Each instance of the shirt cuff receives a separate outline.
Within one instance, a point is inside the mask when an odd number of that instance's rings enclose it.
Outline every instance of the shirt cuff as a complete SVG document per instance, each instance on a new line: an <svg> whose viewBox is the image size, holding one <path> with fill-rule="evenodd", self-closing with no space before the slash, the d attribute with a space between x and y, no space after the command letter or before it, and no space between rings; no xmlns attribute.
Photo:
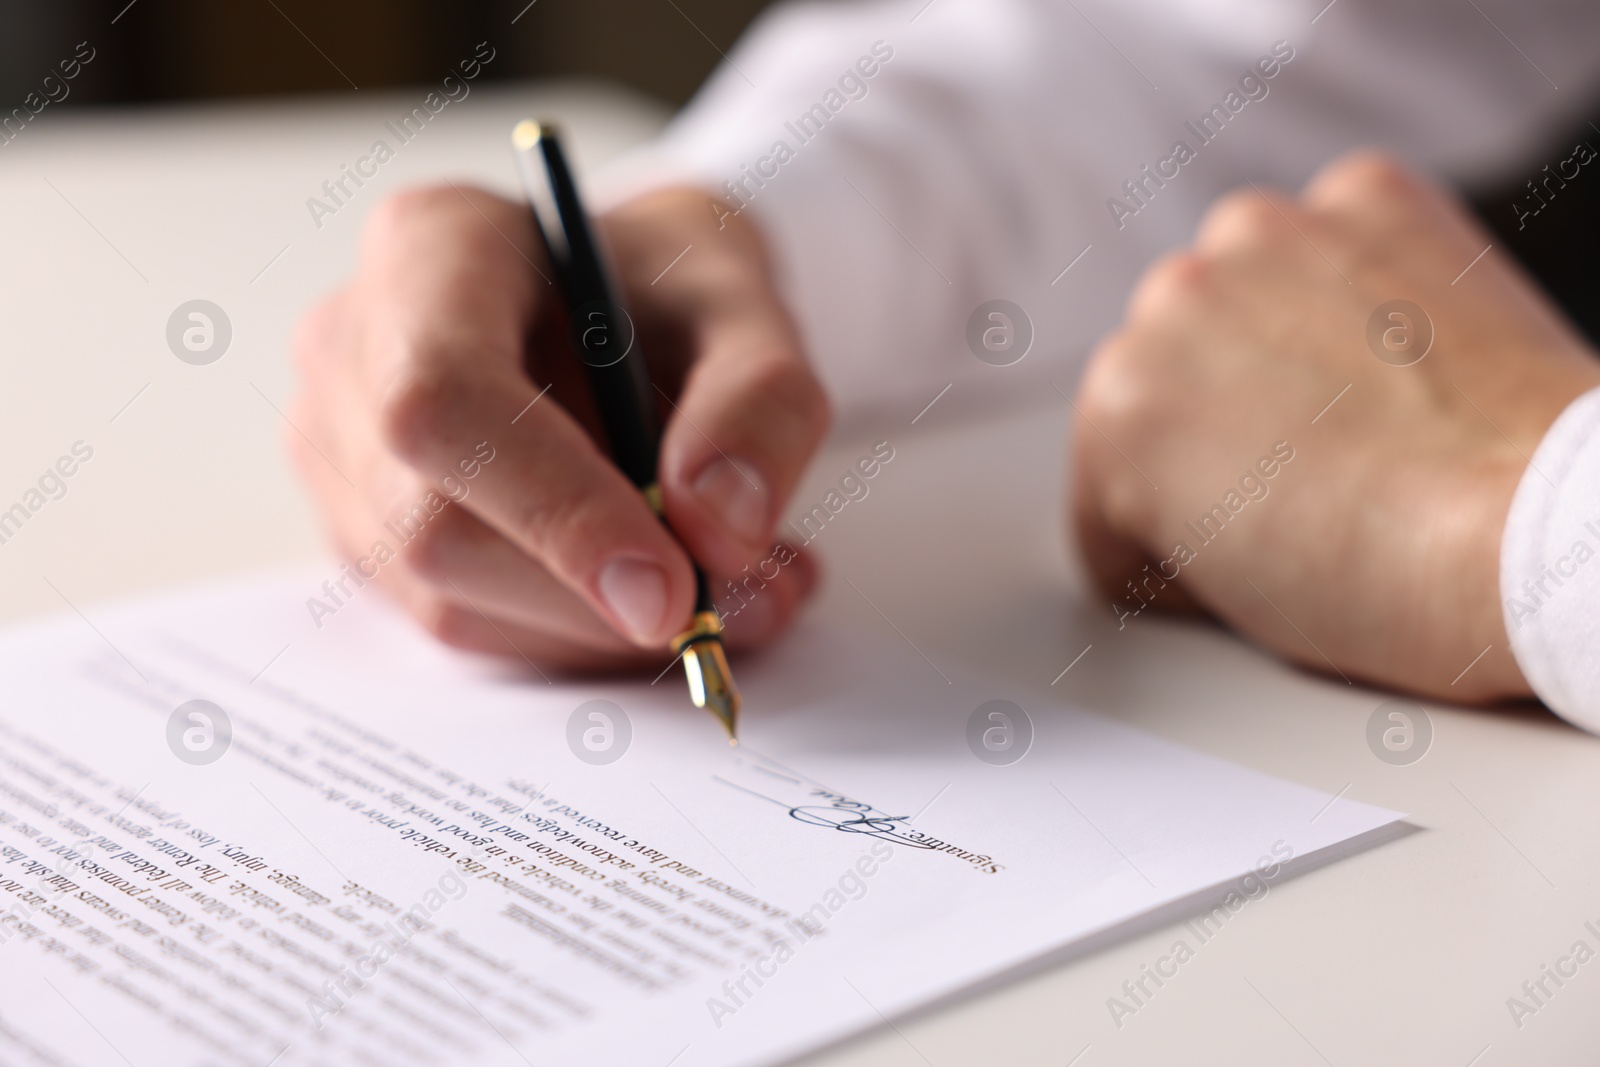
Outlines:
<svg viewBox="0 0 1600 1067"><path fill-rule="evenodd" d="M1500 555L1500 587L1505 625L1512 653L1532 689L1549 708L1582 728L1600 734L1600 562L1595 562L1600 553L1600 388L1576 398L1551 426L1535 452L1515 492L1503 534Z"/></svg>

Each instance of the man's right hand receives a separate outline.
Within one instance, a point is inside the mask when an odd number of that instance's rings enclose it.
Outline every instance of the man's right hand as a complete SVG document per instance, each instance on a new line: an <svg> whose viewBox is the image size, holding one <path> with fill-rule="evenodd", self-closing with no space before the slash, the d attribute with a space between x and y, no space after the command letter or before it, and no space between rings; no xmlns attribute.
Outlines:
<svg viewBox="0 0 1600 1067"><path fill-rule="evenodd" d="M659 474L669 531L608 458L583 373L560 323L560 303L525 207L477 189L447 186L401 193L383 203L366 225L357 277L306 316L294 342L301 383L288 442L341 552L377 580L436 636L452 645L577 671L661 664L671 637L688 626L695 602L691 557L706 567L714 588L770 556L778 515L830 422L826 397L803 357L794 325L776 295L759 238L748 224L725 214L722 226L700 190L665 190L634 200L598 220L657 385L664 425ZM808 555L787 561L727 626L734 647L766 642L786 629L816 579ZM395 557L380 562L380 541Z"/></svg>

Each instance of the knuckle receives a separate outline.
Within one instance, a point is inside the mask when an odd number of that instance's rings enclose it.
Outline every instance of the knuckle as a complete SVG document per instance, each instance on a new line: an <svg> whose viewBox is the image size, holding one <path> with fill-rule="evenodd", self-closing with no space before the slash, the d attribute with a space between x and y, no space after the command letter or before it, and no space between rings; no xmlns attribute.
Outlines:
<svg viewBox="0 0 1600 1067"><path fill-rule="evenodd" d="M380 243L406 232L420 219L433 215L458 195L447 185L423 185L400 190L387 195L376 205L368 219L366 230L368 239Z"/></svg>
<svg viewBox="0 0 1600 1067"><path fill-rule="evenodd" d="M532 227L525 208L478 186L444 184L413 187L390 194L376 205L363 228L360 247L363 273L381 278L394 272L394 266L441 259L441 252L454 251L473 263L490 263L519 272L526 268L526 258L535 255Z"/></svg>
<svg viewBox="0 0 1600 1067"><path fill-rule="evenodd" d="M1142 346L1135 331L1124 330L1104 340L1093 353L1080 387L1077 404L1084 418L1092 426L1091 433L1101 432L1119 440L1131 428L1142 424L1156 404L1147 360L1142 355Z"/></svg>
<svg viewBox="0 0 1600 1067"><path fill-rule="evenodd" d="M1392 156L1378 151L1367 150L1348 155L1327 166L1314 182L1323 192L1337 196L1364 198L1373 197L1394 198L1407 198L1416 195L1419 190L1419 182L1415 175Z"/></svg>
<svg viewBox="0 0 1600 1067"><path fill-rule="evenodd" d="M458 569L457 561L466 540L467 518L446 502L435 515L425 502L417 505L396 520L408 529L414 528L415 532L401 549L401 558L407 570L425 583L436 586L448 584Z"/></svg>
<svg viewBox="0 0 1600 1067"><path fill-rule="evenodd" d="M378 404L378 428L383 443L394 455L413 465L424 463L447 436L462 402L465 385L453 374L440 369L440 361L425 354L433 346L423 343L408 346L409 350L402 359L399 375Z"/></svg>
<svg viewBox="0 0 1600 1067"><path fill-rule="evenodd" d="M1280 241L1293 234L1284 215L1284 208L1253 188L1234 191L1222 197L1206 213L1200 229L1200 242L1208 246L1262 246Z"/></svg>
<svg viewBox="0 0 1600 1067"><path fill-rule="evenodd" d="M833 418L831 403L820 382L807 364L799 359L770 360L759 372L753 385L758 394L777 400L776 409L787 416L810 443L820 440L827 433Z"/></svg>
<svg viewBox="0 0 1600 1067"><path fill-rule="evenodd" d="M1212 267L1206 257L1194 251L1184 251L1165 255L1147 270L1136 285L1129 302L1130 315L1141 317L1164 317L1191 306L1203 296L1211 281Z"/></svg>
<svg viewBox="0 0 1600 1067"><path fill-rule="evenodd" d="M1386 272L1413 256L1419 241L1425 242L1439 220L1431 186L1389 156L1377 151L1363 151L1343 157L1320 172L1306 189L1305 200L1319 213L1318 228L1347 270L1368 274Z"/></svg>
<svg viewBox="0 0 1600 1067"><path fill-rule="evenodd" d="M556 573L583 573L588 569L582 562L601 553L616 541L616 524L603 495L575 492L557 485L532 486L530 491L525 493L510 521L512 540L529 548L534 556Z"/></svg>
<svg viewBox="0 0 1600 1067"><path fill-rule="evenodd" d="M1130 360L1112 360L1101 363L1097 357L1092 374L1086 378L1078 403L1082 416L1075 427L1073 453L1083 493L1094 500L1094 509L1120 530L1137 527L1151 508L1149 486L1129 461L1145 466L1146 460L1138 445L1147 438L1150 425L1160 417L1160 406L1147 375Z"/></svg>
<svg viewBox="0 0 1600 1067"><path fill-rule="evenodd" d="M458 648L473 648L477 643L477 616L439 596L430 594L419 597L412 607L412 613L423 629L440 642Z"/></svg>

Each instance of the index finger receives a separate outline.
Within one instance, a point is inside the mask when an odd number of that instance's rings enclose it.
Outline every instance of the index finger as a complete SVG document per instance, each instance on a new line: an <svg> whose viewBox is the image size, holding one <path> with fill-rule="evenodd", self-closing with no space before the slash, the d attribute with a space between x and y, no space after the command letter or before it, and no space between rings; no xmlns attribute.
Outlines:
<svg viewBox="0 0 1600 1067"><path fill-rule="evenodd" d="M532 251L535 240L524 209L486 193L446 188L407 194L376 223L367 247L373 308L367 344L374 357L370 383L384 443L399 458L433 478L469 476L478 480L462 505L542 564L633 642L661 646L686 624L693 608L694 582L690 561L634 488L572 417L538 389L525 373L525 344L541 301L549 296Z"/></svg>

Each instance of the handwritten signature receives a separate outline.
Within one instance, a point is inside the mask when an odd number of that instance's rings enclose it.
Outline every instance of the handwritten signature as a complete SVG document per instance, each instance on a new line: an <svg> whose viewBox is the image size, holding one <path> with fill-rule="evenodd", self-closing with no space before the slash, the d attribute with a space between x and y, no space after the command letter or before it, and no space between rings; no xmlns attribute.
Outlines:
<svg viewBox="0 0 1600 1067"><path fill-rule="evenodd" d="M831 800L831 804L797 806L789 809L790 816L799 821L813 825L830 826L841 832L859 834L893 841L916 848L933 849L935 845L900 832L901 826L908 816L893 816L865 803L837 794L816 790L814 794Z"/></svg>

